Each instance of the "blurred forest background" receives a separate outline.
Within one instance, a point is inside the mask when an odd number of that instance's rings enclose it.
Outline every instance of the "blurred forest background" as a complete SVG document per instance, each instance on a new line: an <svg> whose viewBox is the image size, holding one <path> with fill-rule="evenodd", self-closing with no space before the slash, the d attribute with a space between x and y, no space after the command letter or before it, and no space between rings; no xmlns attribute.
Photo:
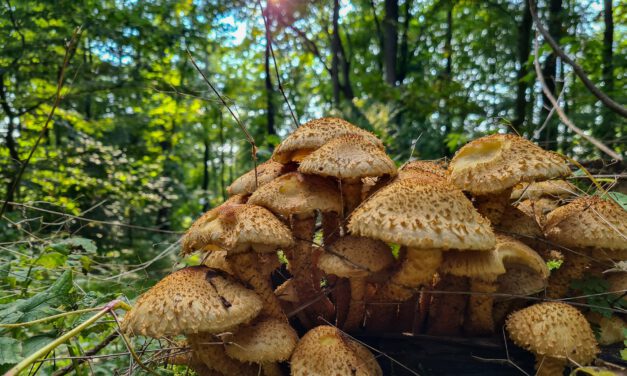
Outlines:
<svg viewBox="0 0 627 376"><path fill-rule="evenodd" d="M239 115L259 146L259 161L267 160L275 146L295 125L279 87L271 52L275 55L282 87L298 123L322 116L339 116L372 131L384 140L393 159L400 164L411 158L430 159L451 156L458 147L474 137L495 132L517 132L545 147L584 161L606 156L563 125L555 114L545 122L552 107L542 93L533 66L535 29L526 0L407 0L305 1L289 0L237 1L181 0L144 1L126 0L3 0L0 11L0 199L10 201L0 223L0 318L8 318L7 307L19 303L30 319L42 317L62 307L91 308L123 293L131 299L172 269L177 259L177 239L198 215L223 201L229 182L252 167L251 152L244 135L189 61L186 48ZM618 103L626 103L627 2L605 0L538 0L538 13L546 29L599 87ZM627 151L627 121L602 105L540 37L540 61L545 80L571 121L622 155ZM69 318L57 324L0 338L0 370L75 324ZM115 331L107 323L67 345L68 354L79 354ZM58 80L63 70L66 81L62 99L47 129L41 132L54 103ZM82 26L82 34L70 52L68 68L62 69L66 46L77 26ZM33 308L32 297L47 293L57 297ZM120 364L100 361L98 371L105 375ZM41 140L22 176L18 175L41 133ZM269 25L265 31L262 8Z"/></svg>

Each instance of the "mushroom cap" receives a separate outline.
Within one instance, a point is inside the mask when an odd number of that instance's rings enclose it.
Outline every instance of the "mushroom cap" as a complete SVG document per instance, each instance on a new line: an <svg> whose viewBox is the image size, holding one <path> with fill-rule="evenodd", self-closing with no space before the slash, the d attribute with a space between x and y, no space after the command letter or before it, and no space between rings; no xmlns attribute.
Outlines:
<svg viewBox="0 0 627 376"><path fill-rule="evenodd" d="M496 234L496 246L494 250L490 252L458 252L460 251L447 252L444 256L444 260L440 268L441 272L457 276L466 276L476 278L494 278L505 273L509 266L519 264L527 267L535 271L544 280L548 279L549 271L543 259L534 251L523 243L511 237L501 234Z"/></svg>
<svg viewBox="0 0 627 376"><path fill-rule="evenodd" d="M495 134L474 140L464 146L455 154L448 167L450 175L449 180L462 189L469 192L482 195L501 192L521 182L528 182L538 180L545 180L570 175L570 170L563 158L554 153L542 149L533 143L518 136L507 134Z"/></svg>
<svg viewBox="0 0 627 376"><path fill-rule="evenodd" d="M507 206L497 227L499 231L501 231L512 234L514 236L521 236L523 240L533 238L542 238L544 234L533 214L529 214L514 206Z"/></svg>
<svg viewBox="0 0 627 376"><path fill-rule="evenodd" d="M357 134L362 136L382 149L384 148L382 143L375 135L356 126L342 119L330 117L326 117L307 122L299 127L277 146L273 154L272 159L281 163L287 163L291 161L300 161L303 156L317 149L332 139L345 134Z"/></svg>
<svg viewBox="0 0 627 376"><path fill-rule="evenodd" d="M274 292L275 294L280 300L292 303L296 303L300 301L299 300L295 284L293 278L290 278L277 287Z"/></svg>
<svg viewBox="0 0 627 376"><path fill-rule="evenodd" d="M310 216L317 210L324 212L341 212L342 208L341 194L334 183L322 177L310 175L306 175L296 172L292 172L287 174L283 175L257 190L253 194L249 199L248 203L259 205L267 208L276 214L287 218L291 215Z"/></svg>
<svg viewBox="0 0 627 376"><path fill-rule="evenodd" d="M336 241L326 248L328 251L323 253L318 260L318 267L328 274L334 274L340 277L365 277L389 267L394 263L394 258L388 245L381 241L362 237L349 236L345 236Z"/></svg>
<svg viewBox="0 0 627 376"><path fill-rule="evenodd" d="M293 241L290 230L268 210L259 206L248 204L237 204L233 205L222 205L206 213L194 223L184 236L182 244L183 253L187 253L196 250L202 250L211 251L217 249L224 249L231 253L237 253L246 251L251 248L260 253L267 252L272 252L277 248L283 248L292 245Z"/></svg>
<svg viewBox="0 0 627 376"><path fill-rule="evenodd" d="M207 267L225 272L230 275L234 276L235 274L227 258L227 251L223 250L215 250L208 253L204 258L202 264Z"/></svg>
<svg viewBox="0 0 627 376"><path fill-rule="evenodd" d="M547 356L562 359L570 359L580 364L587 364L591 362L599 351L594 335L588 322L581 312L567 304L556 302L545 302L534 305L513 313L507 318L506 327L510 337L517 345L541 356Z"/></svg>
<svg viewBox="0 0 627 376"><path fill-rule="evenodd" d="M383 375L374 357L367 349L357 348L362 346L346 337L336 328L331 326L318 326L305 334L298 343L291 357L291 376L325 376L329 375L342 376L366 376Z"/></svg>
<svg viewBox="0 0 627 376"><path fill-rule="evenodd" d="M302 173L325 176L330 176L342 179L356 179L367 177L386 175L396 175L396 167L394 163L383 150L362 136L354 134L345 134L329 141L321 147L304 158L301 162L298 171Z"/></svg>
<svg viewBox="0 0 627 376"><path fill-rule="evenodd" d="M397 181L379 190L353 212L348 227L352 234L381 240L420 249L432 249L489 250L493 249L495 242L490 223L475 210L472 204L460 190L443 181L433 181L429 184L424 184L420 179L407 179Z"/></svg>
<svg viewBox="0 0 627 376"><path fill-rule="evenodd" d="M556 199L572 197L577 195L578 189L572 184L564 180L559 179L555 180L551 180L527 183L521 183L515 186L511 194L511 199L516 200L533 199L537 199L543 196L552 197Z"/></svg>
<svg viewBox="0 0 627 376"><path fill-rule="evenodd" d="M437 162L433 161L429 161L415 160L417 161L412 161L405 164L398 170L398 179L403 179L422 175L423 176L438 179L447 179L448 173L446 169L442 165Z"/></svg>
<svg viewBox="0 0 627 376"><path fill-rule="evenodd" d="M226 344L226 352L228 356L243 362L253 362L257 363L270 362L281 362L289 359L295 347L298 340L297 332L285 321L276 319L267 319L257 323L241 326L233 336L229 338Z"/></svg>
<svg viewBox="0 0 627 376"><path fill-rule="evenodd" d="M622 342L624 339L623 329L627 328L627 323L622 319L616 315L606 317L597 312L586 312L586 317L590 323L598 326L598 341L600 345L606 346Z"/></svg>
<svg viewBox="0 0 627 376"><path fill-rule="evenodd" d="M542 291L547 287L548 278L539 273L535 270L527 266L520 264L514 264L506 266L507 272L499 276L497 280L498 287L497 292L501 294L518 295L516 296L531 295ZM494 299L497 300L507 300L515 297L503 297L499 296Z"/></svg>
<svg viewBox="0 0 627 376"><path fill-rule="evenodd" d="M268 183L278 177L284 172L285 166L282 164L271 160L269 160L257 166L257 180L255 180L255 168L252 169L232 182L233 183L226 188L229 195L242 194L244 195L253 193L258 188Z"/></svg>
<svg viewBox="0 0 627 376"><path fill-rule="evenodd" d="M229 276L218 271L202 266L183 268L167 276L138 298L134 307L124 318L122 325L124 332L157 338L169 335L190 334L202 332L217 333L231 329L254 318L262 310L262 301L256 293L246 288Z"/></svg>
<svg viewBox="0 0 627 376"><path fill-rule="evenodd" d="M607 274L605 278L608 283L608 292L616 292L616 296L620 296L624 295L627 290L627 272L612 272ZM622 298L627 304L627 297Z"/></svg>
<svg viewBox="0 0 627 376"><path fill-rule="evenodd" d="M545 229L545 234L548 239L566 247L581 248L591 247L591 248L622 252L627 251L627 212L612 200L605 200L595 196L579 197L567 205L558 208L548 214Z"/></svg>

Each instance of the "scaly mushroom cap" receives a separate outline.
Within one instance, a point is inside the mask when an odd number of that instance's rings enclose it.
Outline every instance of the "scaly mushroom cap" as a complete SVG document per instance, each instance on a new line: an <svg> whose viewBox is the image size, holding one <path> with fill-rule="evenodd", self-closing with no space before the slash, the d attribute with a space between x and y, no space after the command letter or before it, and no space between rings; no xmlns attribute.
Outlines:
<svg viewBox="0 0 627 376"><path fill-rule="evenodd" d="M124 318L122 325L123 330L128 333L158 338L169 335L190 334L202 332L217 333L231 329L254 318L262 309L262 302L259 296L230 277L215 270L202 266L183 268L167 276L138 298L134 307Z"/></svg>
<svg viewBox="0 0 627 376"><path fill-rule="evenodd" d="M308 216L312 214L317 210L324 212L341 212L342 205L339 191L333 182L319 176L305 175L295 172L291 172L276 179L254 192L250 198L249 203L265 207L276 214L287 218L291 215L297 215Z"/></svg>
<svg viewBox="0 0 627 376"><path fill-rule="evenodd" d="M281 362L289 359L295 347L298 340L298 336L292 327L285 321L274 319L268 319L253 324L241 326L233 336L229 338L226 344L226 352L228 356L243 362L265 363L266 362Z"/></svg>
<svg viewBox="0 0 627 376"><path fill-rule="evenodd" d="M277 287L274 292L277 297L282 301L293 303L297 303L299 301L296 288L294 282L293 278L290 278Z"/></svg>
<svg viewBox="0 0 627 376"><path fill-rule="evenodd" d="M570 183L564 180L548 180L546 181L527 183L522 183L515 186L511 194L511 199L516 200L533 199L537 199L544 196L551 197L556 199L572 197L577 195L577 188Z"/></svg>
<svg viewBox="0 0 627 376"><path fill-rule="evenodd" d="M455 251L446 253L440 271L457 276L466 276L475 278L490 277L495 277L506 272L509 265L513 265L520 264L532 269L537 273L545 280L549 277L549 271L543 259L534 251L523 243L511 237L501 234L496 234L496 246L494 250L490 252L463 252Z"/></svg>
<svg viewBox="0 0 627 376"><path fill-rule="evenodd" d="M255 170L254 168L238 178L229 186L226 188L229 195L241 194L244 195L253 193L258 188L268 183L281 175L284 171L285 166L283 164L270 160L257 166L257 180L255 180Z"/></svg>
<svg viewBox="0 0 627 376"><path fill-rule="evenodd" d="M598 341L600 345L607 346L615 343L619 343L624 341L623 329L627 328L627 323L619 317L615 315L608 317L606 317L597 312L587 312L586 317L590 323L595 324L598 328Z"/></svg>
<svg viewBox="0 0 627 376"><path fill-rule="evenodd" d="M318 267L328 274L334 274L340 277L365 277L389 267L394 263L394 259L392 255L391 250L386 244L378 240L360 237L350 236L345 236L330 245L324 253L320 257L318 261Z"/></svg>
<svg viewBox="0 0 627 376"><path fill-rule="evenodd" d="M208 212L195 222L185 235L183 239L182 252L186 253L196 250L206 250L225 249L230 253L236 253L245 251L251 248L260 253L273 251L277 248L283 248L292 245L293 241L290 230L268 210L259 206L246 204L238 205L223 205Z"/></svg>
<svg viewBox="0 0 627 376"><path fill-rule="evenodd" d="M345 134L356 134L360 135L374 144L381 149L384 148L383 144L375 135L339 118L326 117L310 121L304 124L299 127L277 146L273 154L272 159L283 164L293 161L301 161L305 156L319 148L330 140Z"/></svg>
<svg viewBox="0 0 627 376"><path fill-rule="evenodd" d="M225 272L230 275L235 275L231 265L227 259L227 251L223 250L215 250L208 253L204 258L202 264L212 269L216 269Z"/></svg>
<svg viewBox="0 0 627 376"><path fill-rule="evenodd" d="M548 239L566 247L581 248L588 247L610 251L623 252L627 251L627 212L611 199L605 200L595 196L579 197L567 205L558 208L549 213L545 227L545 234Z"/></svg>
<svg viewBox="0 0 627 376"><path fill-rule="evenodd" d="M400 168L398 172L398 179L403 179L420 175L432 178L439 179L447 179L448 174L447 170L437 163L432 161L422 161L418 160L416 161L412 161L407 163Z"/></svg>
<svg viewBox="0 0 627 376"><path fill-rule="evenodd" d="M509 233L514 236L520 236L524 240L528 241L533 239L542 238L543 234L542 230L539 225L534 216L527 213L514 206L508 206L502 216L500 222L497 227L499 231Z"/></svg>
<svg viewBox="0 0 627 376"><path fill-rule="evenodd" d="M420 249L429 249L492 250L495 244L494 235L487 220L480 216L463 193L446 182L434 181L426 185L416 178L396 181L378 191L353 212L348 227L353 235L368 237Z"/></svg>
<svg viewBox="0 0 627 376"><path fill-rule="evenodd" d="M386 175L396 175L396 167L393 161L386 155L384 151L362 136L354 134L348 134L337 137L331 140L315 151L310 154L301 161L298 171L302 173L317 175L336 177L342 179L356 179L366 177Z"/></svg>
<svg viewBox="0 0 627 376"><path fill-rule="evenodd" d="M542 149L533 143L518 136L507 134L494 134L470 142L459 150L449 164L450 181L462 189L471 193L482 195L501 192L521 182L550 179L570 175L570 170L564 160L556 154Z"/></svg>
<svg viewBox="0 0 627 376"><path fill-rule="evenodd" d="M364 349L356 349L362 346L344 336L337 328L330 326L318 326L305 334L298 343L291 357L291 376L325 376L329 375L340 376L367 376L382 375L382 372L375 359L369 351Z"/></svg>
<svg viewBox="0 0 627 376"><path fill-rule="evenodd" d="M506 266L507 272L499 276L497 280L498 287L497 292L501 294L516 295L518 296L531 295L542 291L546 288L548 279L544 276L531 268L520 264L515 264ZM512 299L514 297L502 296L498 296L494 298L497 301Z"/></svg>
<svg viewBox="0 0 627 376"><path fill-rule="evenodd" d="M563 359L570 359L579 364L589 364L599 351L594 335L587 321L581 312L567 304L555 302L546 302L537 304L513 313L507 318L506 327L510 337L517 345L541 356Z"/></svg>

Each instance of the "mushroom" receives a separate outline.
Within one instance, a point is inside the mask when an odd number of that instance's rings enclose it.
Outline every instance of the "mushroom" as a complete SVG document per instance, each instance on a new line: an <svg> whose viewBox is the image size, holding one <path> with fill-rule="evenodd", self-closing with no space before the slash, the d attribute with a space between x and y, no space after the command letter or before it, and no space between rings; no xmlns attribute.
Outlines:
<svg viewBox="0 0 627 376"><path fill-rule="evenodd" d="M567 205L558 208L549 213L544 231L547 239L573 251L565 254L565 260L559 269L552 273L547 290L547 295L552 298L560 298L566 296L571 281L582 278L592 259L601 266L610 265L612 260L623 260L627 251L627 212L612 200L605 200L597 196L579 197Z"/></svg>
<svg viewBox="0 0 627 376"><path fill-rule="evenodd" d="M577 196L578 188L566 181L557 179L559 180L551 180L529 183L521 183L514 187L510 198L519 202L521 207L532 211L537 223L543 228L546 221L546 215L553 210L560 206L562 202Z"/></svg>
<svg viewBox="0 0 627 376"><path fill-rule="evenodd" d="M583 315L576 309L564 303L552 302L546 302L531 306L511 314L507 319L506 328L510 337L515 343L536 355L536 371L538 376L553 376L562 374L569 359L579 365L587 365L594 359L599 350L593 333L589 324Z"/></svg>
<svg viewBox="0 0 627 376"><path fill-rule="evenodd" d="M371 353L360 344L342 334L337 328L330 326L319 326L307 332L299 341L291 357L291 376L325 376L329 375L340 376L374 376L383 375L382 370Z"/></svg>
<svg viewBox="0 0 627 376"><path fill-rule="evenodd" d="M504 210L509 203L512 188L518 183L550 179L570 175L570 170L563 158L554 153L542 149L533 143L518 136L507 134L495 134L474 140L465 145L455 154L448 167L450 181L463 190L471 193L475 199L475 204L480 212L491 220L492 224L498 224Z"/></svg>
<svg viewBox="0 0 627 376"><path fill-rule="evenodd" d="M278 177L287 172L288 166L282 164L271 160L269 160L257 166L256 170L252 169L232 182L232 184L227 187L228 194L232 196L237 194L246 195L253 193L258 188L268 183Z"/></svg>
<svg viewBox="0 0 627 376"><path fill-rule="evenodd" d="M209 333L200 333L198 334L188 335L188 340L195 354L208 369L217 371L223 375L227 375L258 376L258 367L251 364L246 364L227 356L222 339Z"/></svg>
<svg viewBox="0 0 627 376"><path fill-rule="evenodd" d="M383 144L375 135L356 126L342 119L330 117L326 117L307 122L299 127L277 146L272 157L273 160L284 164L291 162L300 162L303 158L329 141L339 136L346 134L356 134L360 135L379 147L380 149L384 148Z"/></svg>
<svg viewBox="0 0 627 376"><path fill-rule="evenodd" d="M253 324L241 326L236 333L229 337L226 343L226 351L227 355L242 362L260 363L266 376L282 375L277 363L285 361L289 359L295 347L298 340L298 336L292 327L287 323L283 321L274 319L266 319Z"/></svg>
<svg viewBox="0 0 627 376"><path fill-rule="evenodd" d="M594 331L598 333L597 337L599 345L608 346L617 343L623 342L625 340L625 336L623 332L627 326L624 320L616 315L612 315L608 317L603 315L598 312L589 312L585 315L587 319L597 330Z"/></svg>
<svg viewBox="0 0 627 376"><path fill-rule="evenodd" d="M608 284L608 292L614 292L613 297L614 295L617 299L622 298L623 302L627 304L627 272L611 272L606 274L608 275L605 278Z"/></svg>
<svg viewBox="0 0 627 376"><path fill-rule="evenodd" d="M508 205L505 210L498 225L494 227L499 231L515 238L537 251L547 260L546 244L544 241L544 235L542 230L532 213L523 210L519 207Z"/></svg>
<svg viewBox="0 0 627 376"><path fill-rule="evenodd" d="M542 275L545 281L548 276L549 272L543 259L534 251L522 243L510 237L500 234L496 234L496 246L493 252L448 252L440 269L441 272L457 276L465 276L470 277L470 291L474 293L469 298L467 321L464 326L466 331L473 334L491 334L494 330L492 311L494 300L493 294L498 290L497 277L506 273L506 265L523 265Z"/></svg>
<svg viewBox="0 0 627 376"><path fill-rule="evenodd" d="M380 241L361 237L347 236L341 238L326 248L326 252L321 255L318 261L318 266L328 274L333 274L350 280L350 303L346 321L344 325L344 330L349 331L357 329L362 321L365 309L366 278L391 266L394 261L390 248L384 243Z"/></svg>
<svg viewBox="0 0 627 376"><path fill-rule="evenodd" d="M122 328L125 332L158 338L163 336L207 332L215 333L229 330L254 318L262 310L262 302L258 295L243 286L225 273L202 266L183 268L167 276L138 298L132 310L128 312L123 321Z"/></svg>
<svg viewBox="0 0 627 376"><path fill-rule="evenodd" d="M328 213L340 213L342 208L338 189L328 180L318 176L304 175L297 172L292 172L279 177L256 191L249 199L249 203L265 207L290 222L295 242L293 246L285 249L285 254L290 264L290 271L293 275L300 302L306 303L317 298L320 290L320 282L314 279L312 259L313 249L312 245L315 228L315 221L317 212ZM310 309L315 313L314 322L319 315L328 319L332 316L334 310L330 300L324 298L311 305Z"/></svg>
<svg viewBox="0 0 627 376"><path fill-rule="evenodd" d="M435 161L431 161L415 160L417 161L412 161L405 164L398 170L398 174L397 179L403 179L418 176L430 177L436 179L442 179L446 180L448 175L447 171L442 165Z"/></svg>
<svg viewBox="0 0 627 376"><path fill-rule="evenodd" d="M339 180L345 209L344 213L346 217L361 201L362 184L361 179L367 177L392 176L396 175L396 166L383 150L369 140L357 134L345 134L331 140L304 158L297 170L302 173L336 178Z"/></svg>
<svg viewBox="0 0 627 376"><path fill-rule="evenodd" d="M238 205L223 205L207 213L194 223L183 239L183 252L189 252L195 250L212 251L217 249L227 251L227 260L240 279L247 282L262 298L264 302L263 313L271 317L286 319L271 286L269 276L262 274L257 253L275 253L277 248L286 248L294 243L289 229L282 223L268 210L259 206L247 204Z"/></svg>
<svg viewBox="0 0 627 376"><path fill-rule="evenodd" d="M351 216L348 228L353 235L368 237L406 246L407 250L405 258L400 266L376 293L375 300L382 301L403 301L409 299L414 293L413 289L430 283L442 261L442 252L457 249L490 251L494 246L494 236L487 221L479 215L461 191L443 181L417 178L399 180L380 190L363 203Z"/></svg>

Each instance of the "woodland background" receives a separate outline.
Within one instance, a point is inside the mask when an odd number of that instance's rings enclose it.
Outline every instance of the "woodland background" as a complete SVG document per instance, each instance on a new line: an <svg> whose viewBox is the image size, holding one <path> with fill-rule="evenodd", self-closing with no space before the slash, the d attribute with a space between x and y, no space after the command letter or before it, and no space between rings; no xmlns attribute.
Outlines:
<svg viewBox="0 0 627 376"><path fill-rule="evenodd" d="M603 157L598 150L565 127L555 115L546 120L552 106L543 95L533 67L535 30L526 0L413 0L299 1L295 0L241 1L179 0L146 1L124 0L3 0L0 6L0 199L9 202L0 223L0 320L26 321L64 310L98 306L117 296L135 297L172 269L198 260L178 260L176 241L199 214L223 201L229 182L252 167L250 148L241 130L204 82L186 54L187 48L208 78L227 99L257 143L259 161L266 160L283 137L295 126L275 72L298 123L326 115L340 116L376 133L387 144L388 152L399 165L410 158L427 159L449 157L469 139L492 132L516 132L547 148L584 161ZM538 0L538 13L548 31L601 89L619 103L626 103L627 3L608 0ZM573 123L624 156L627 149L627 121L604 107L540 38L540 61L545 81ZM33 370L57 374L98 343L113 342L100 354L114 354L73 366L85 374L106 374L130 367L123 344L117 340L114 322L104 322L58 350L53 361L38 364ZM78 316L31 328L0 332L0 371L85 318ZM54 102L59 76L65 75L64 95L47 128L43 129ZM63 68L66 46L77 26L83 29ZM18 171L35 150L22 176ZM268 23L268 33L263 23L262 7Z"/></svg>

